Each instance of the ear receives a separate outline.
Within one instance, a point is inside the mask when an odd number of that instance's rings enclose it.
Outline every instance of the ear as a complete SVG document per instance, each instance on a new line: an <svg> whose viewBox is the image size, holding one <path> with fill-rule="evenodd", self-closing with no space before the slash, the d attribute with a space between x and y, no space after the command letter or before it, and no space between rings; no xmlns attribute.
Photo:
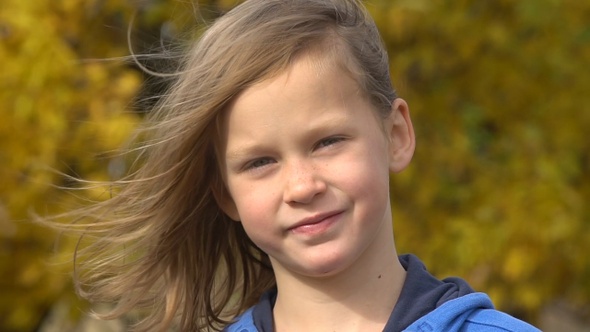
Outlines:
<svg viewBox="0 0 590 332"><path fill-rule="evenodd" d="M413 156L415 148L415 135L409 112L409 108L406 102L400 98L394 100L392 107L392 111L389 117L388 121L386 121L388 127L390 144L389 142L389 167L391 172L400 172L408 166Z"/></svg>
<svg viewBox="0 0 590 332"><path fill-rule="evenodd" d="M223 212L231 219L237 222L241 220L236 206L223 181L219 181L211 186L211 191L218 205Z"/></svg>

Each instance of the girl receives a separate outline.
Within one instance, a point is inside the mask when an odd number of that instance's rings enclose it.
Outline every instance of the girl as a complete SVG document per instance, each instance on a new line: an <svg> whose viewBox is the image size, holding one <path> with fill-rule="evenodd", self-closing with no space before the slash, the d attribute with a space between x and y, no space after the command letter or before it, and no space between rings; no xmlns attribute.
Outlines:
<svg viewBox="0 0 590 332"><path fill-rule="evenodd" d="M533 327L494 310L486 295L473 292L465 282L456 278L440 281L430 276L414 256L397 256L394 244L388 182L389 173L402 171L412 159L415 141L407 104L396 96L390 81L387 56L375 25L358 0L249 0L216 21L195 45L188 49L175 83L152 113L140 136L145 139L137 170L126 179L115 182L118 194L108 201L80 212L85 234L97 239L85 252L90 257L80 262L80 294L93 301L116 301L115 309L101 318L115 318L136 308L147 313L135 328L141 331L178 329L184 331L219 330L246 331L536 331Z"/></svg>

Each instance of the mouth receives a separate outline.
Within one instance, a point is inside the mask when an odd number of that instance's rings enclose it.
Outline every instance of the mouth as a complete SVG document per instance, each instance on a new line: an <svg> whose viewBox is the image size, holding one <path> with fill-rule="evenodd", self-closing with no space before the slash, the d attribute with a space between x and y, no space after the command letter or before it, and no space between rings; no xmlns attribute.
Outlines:
<svg viewBox="0 0 590 332"><path fill-rule="evenodd" d="M343 212L340 210L316 214L305 218L299 221L289 228L288 230L292 232L299 233L306 233L308 234L317 233L325 230L334 223Z"/></svg>

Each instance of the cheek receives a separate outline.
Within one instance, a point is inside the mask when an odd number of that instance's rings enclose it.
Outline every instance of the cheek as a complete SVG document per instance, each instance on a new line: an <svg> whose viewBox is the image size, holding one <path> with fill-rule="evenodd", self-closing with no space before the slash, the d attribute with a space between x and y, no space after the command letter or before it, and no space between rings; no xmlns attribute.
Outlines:
<svg viewBox="0 0 590 332"><path fill-rule="evenodd" d="M239 202L237 206L240 214L242 225L247 235L252 242L263 251L270 255L280 249L277 239L281 237L277 223L277 219L274 207L266 195L258 195L251 193L244 199Z"/></svg>
<svg viewBox="0 0 590 332"><path fill-rule="evenodd" d="M269 208L264 204L265 200L261 198L256 200L256 196L251 193L246 196L243 196L235 202L240 217L240 221L249 238L259 247L264 247L264 230L267 230L269 227L268 223L269 219Z"/></svg>
<svg viewBox="0 0 590 332"><path fill-rule="evenodd" d="M359 203L358 207L364 212L357 211L364 214L369 213L373 217L379 217L389 203L389 168L387 156L384 156L377 151L370 151L366 150L343 164L343 168L331 172L338 175L339 180L335 181L340 184L342 190L352 199Z"/></svg>
<svg viewBox="0 0 590 332"><path fill-rule="evenodd" d="M268 223L272 222L273 211L277 210L273 206L273 204L276 200L272 191L261 185L255 186L241 186L237 185L232 192L232 197L235 197L234 201L241 221L247 231L256 231L256 229L267 226L268 228Z"/></svg>
<svg viewBox="0 0 590 332"><path fill-rule="evenodd" d="M343 164L346 170L334 171L334 174L339 174L343 182L347 183L349 188L360 194L374 196L375 194L389 191L389 165L388 158L384 149L364 149L361 152L350 158Z"/></svg>
<svg viewBox="0 0 590 332"><path fill-rule="evenodd" d="M350 192L354 194L357 199L363 200L370 205L381 205L388 201L389 193L389 174L387 168L378 169L374 168L365 168L360 170L359 174L353 181L349 181Z"/></svg>

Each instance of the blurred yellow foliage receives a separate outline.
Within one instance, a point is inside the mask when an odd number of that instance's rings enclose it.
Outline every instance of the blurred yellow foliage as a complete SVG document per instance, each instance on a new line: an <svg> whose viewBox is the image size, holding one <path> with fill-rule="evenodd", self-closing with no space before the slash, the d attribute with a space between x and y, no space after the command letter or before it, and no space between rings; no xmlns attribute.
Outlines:
<svg viewBox="0 0 590 332"><path fill-rule="evenodd" d="M59 298L71 298L70 265L51 265L56 234L32 225L26 221L30 212L53 213L64 211L68 194L53 187L65 184L55 171L97 179L108 179L106 167L109 161L108 152L116 149L125 141L139 119L129 106L141 83L141 77L136 70L117 64L99 63L88 58L106 58L126 54L124 31L132 9L122 1L65 1L43 2L12 0L4 0L0 6L0 116L0 189L0 292L0 331L29 331L35 329L52 304ZM57 249L68 253L71 262L72 241L63 241L64 246ZM108 22L121 24L119 28L107 28Z"/></svg>
<svg viewBox="0 0 590 332"><path fill-rule="evenodd" d="M417 135L417 152L409 171L394 176L392 194L397 242L402 250L417 253L438 276L457 275L466 277L478 290L489 292L499 307L534 320L542 306L552 301L564 300L581 307L590 304L590 262L585 254L590 250L590 209L587 202L590 197L590 142L584 132L590 125L590 113L585 105L590 104L590 75L584 74L590 62L590 3L575 1L532 0L416 2L382 0L369 2L370 9L381 29L390 54L392 77L400 95L409 102Z"/></svg>

